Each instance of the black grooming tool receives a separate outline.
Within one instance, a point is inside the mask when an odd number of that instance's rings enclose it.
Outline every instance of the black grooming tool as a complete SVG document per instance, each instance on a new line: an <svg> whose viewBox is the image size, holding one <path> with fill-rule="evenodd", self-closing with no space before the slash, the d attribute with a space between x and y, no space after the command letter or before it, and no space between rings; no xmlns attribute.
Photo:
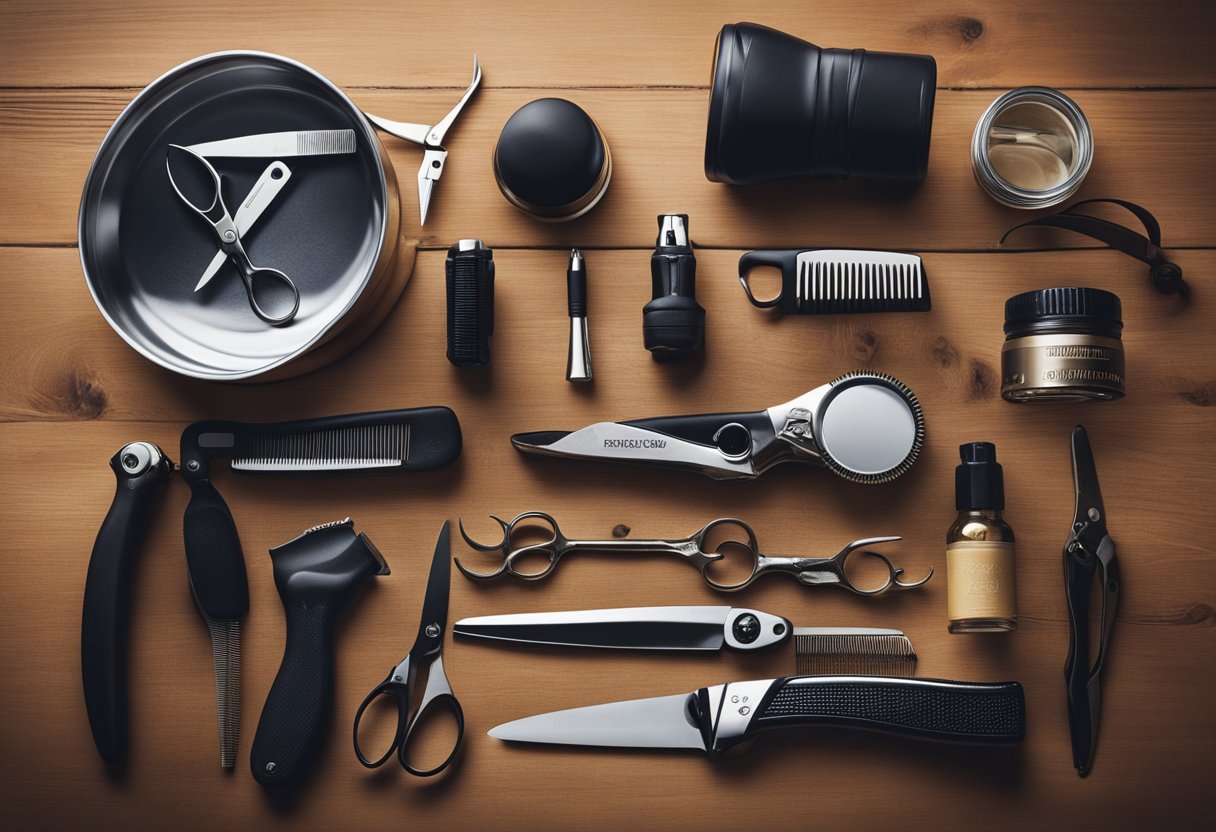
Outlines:
<svg viewBox="0 0 1216 832"><path fill-rule="evenodd" d="M283 659L262 711L251 752L251 769L254 777L265 789L291 791L303 784L323 744L331 723L334 688L333 630L335 622L363 583L374 576L390 574L388 565L366 534L356 534L350 518L314 527L270 551L276 585L286 616L286 643Z"/></svg>
<svg viewBox="0 0 1216 832"><path fill-rule="evenodd" d="M1058 213L1037 218L1013 227L1002 236L998 244L1003 244L1009 235L1022 228L1034 226L1061 228L1088 236L1149 265L1149 277L1155 288L1163 294L1179 294L1185 303L1189 300L1189 288L1184 281L1181 267L1167 259L1161 245L1161 228L1155 217L1146 209L1134 203L1118 199L1096 198L1077 202ZM1121 206L1137 217L1143 223L1146 233L1142 234L1113 222L1077 212L1080 206L1094 203L1106 203Z"/></svg>
<svg viewBox="0 0 1216 832"><path fill-rule="evenodd" d="M705 150L705 173L709 180L744 185L795 176L841 179L853 178L917 184L926 176L936 87L936 64L931 56L821 48L778 31L749 22L723 26L716 45Z"/></svg>
<svg viewBox="0 0 1216 832"><path fill-rule="evenodd" d="M666 361L680 358L701 349L704 341L705 311L695 300L696 262L688 235L688 216L669 214L658 216L659 233L651 260L652 300L643 307L643 330L645 346L657 361Z"/></svg>
<svg viewBox="0 0 1216 832"><path fill-rule="evenodd" d="M231 512L211 481L211 461L218 457L229 457L232 469L243 472L310 474L360 470L423 471L443 467L456 459L462 447L461 432L455 414L447 407L430 407L328 417L303 421L261 424L223 421L200 421L185 428L181 438L181 467L192 493L182 524L191 589L211 634L215 664L222 767L234 766L239 731L240 619L248 610L248 590L242 547Z"/></svg>
<svg viewBox="0 0 1216 832"><path fill-rule="evenodd" d="M450 247L446 261L447 309L447 358L456 367L485 366L491 361L490 340L494 326L494 267L492 250L481 241L465 239Z"/></svg>
<svg viewBox="0 0 1216 832"><path fill-rule="evenodd" d="M1064 549L1064 577L1070 624L1070 646L1064 669L1074 765L1080 777L1086 777L1091 770L1096 749L1101 709L1101 675L1115 621L1121 583L1114 542L1107 531L1106 517L1092 451L1085 429L1079 424L1072 433L1071 443L1076 505L1073 522ZM1098 582L1101 601L1097 656L1090 662L1090 600L1095 578Z"/></svg>
<svg viewBox="0 0 1216 832"><path fill-rule="evenodd" d="M86 578L81 631L81 666L86 708L95 743L103 760L113 771L120 771L126 762L128 732L127 661L128 651L130 596L135 562L157 500L172 474L173 464L155 444L136 441L123 447L109 462L118 483L113 501L95 540Z"/></svg>
<svg viewBox="0 0 1216 832"><path fill-rule="evenodd" d="M587 288L585 260L579 249L571 249L567 273L568 301L568 313L570 320L570 329L566 378L570 382L587 382L592 380L593 376L587 326Z"/></svg>
<svg viewBox="0 0 1216 832"><path fill-rule="evenodd" d="M931 299L921 258L914 255L876 251L826 250L764 250L745 253L739 260L739 279L750 302L759 308L776 308L784 314L823 314L877 312L918 312L931 310ZM750 270L757 266L772 266L782 269L781 292L773 298L761 299L754 294L749 282Z"/></svg>

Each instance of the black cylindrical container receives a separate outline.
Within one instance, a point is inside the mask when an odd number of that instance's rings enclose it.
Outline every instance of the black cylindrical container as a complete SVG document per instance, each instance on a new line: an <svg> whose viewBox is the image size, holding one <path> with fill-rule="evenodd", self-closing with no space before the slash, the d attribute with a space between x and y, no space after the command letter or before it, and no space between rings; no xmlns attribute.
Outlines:
<svg viewBox="0 0 1216 832"><path fill-rule="evenodd" d="M1124 356L1121 338L1122 323L1120 298L1111 292L1090 288L1069 287L1037 290L1016 295L1006 302L1004 331L1006 337L1002 352L1002 396L1011 402L1099 400L1119 399L1124 396Z"/></svg>
<svg viewBox="0 0 1216 832"><path fill-rule="evenodd" d="M807 175L830 179L862 179L915 183L923 181L927 170L936 82L936 63L931 56L822 48L775 30L747 22L723 26L716 46L705 155L705 169L708 179L737 185Z"/></svg>

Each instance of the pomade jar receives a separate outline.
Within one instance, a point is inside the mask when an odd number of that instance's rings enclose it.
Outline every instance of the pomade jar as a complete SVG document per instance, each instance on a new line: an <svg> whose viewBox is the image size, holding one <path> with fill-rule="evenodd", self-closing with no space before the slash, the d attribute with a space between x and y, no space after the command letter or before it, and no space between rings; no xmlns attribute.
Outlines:
<svg viewBox="0 0 1216 832"><path fill-rule="evenodd" d="M1073 287L1036 290L1017 295L1007 300L1005 307L1005 341L1002 351L1002 397L1011 402L1110 400L1122 398L1125 394L1124 355L1122 341L1121 302L1115 294L1100 289Z"/></svg>

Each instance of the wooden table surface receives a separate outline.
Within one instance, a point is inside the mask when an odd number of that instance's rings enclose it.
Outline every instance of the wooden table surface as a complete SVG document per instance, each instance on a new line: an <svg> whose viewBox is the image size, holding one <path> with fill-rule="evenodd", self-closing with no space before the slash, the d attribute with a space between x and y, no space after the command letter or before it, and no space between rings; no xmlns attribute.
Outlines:
<svg viewBox="0 0 1216 832"><path fill-rule="evenodd" d="M1215 805L1209 768L1216 735L1216 526L1211 507L1216 441L1216 209L1216 5L1200 2L958 2L544 3L118 2L4 0L0 7L0 454L0 795L8 828L146 828L681 829L905 826L931 828L1146 828L1210 822ZM874 600L773 580L734 600L811 625L900 627L913 639L922 677L1022 681L1029 711L1027 741L1012 750L974 750L831 732L776 735L718 763L694 755L512 748L484 736L494 724L539 711L794 672L790 649L749 657L644 656L498 648L449 640L444 661L469 719L463 767L439 783L362 770L349 748L350 719L359 700L412 643L432 544L442 519L464 517L480 535L491 531L486 515L547 509L574 535L601 536L623 523L637 536L681 536L720 514L746 517L771 551L829 553L856 536L903 534L892 554L915 577L933 565L939 573L923 590ZM400 303L366 345L324 370L276 385L222 386L179 378L141 359L106 326L87 293L76 252L76 203L92 155L118 111L148 82L189 57L235 47L280 52L318 69L371 111L414 121L440 117L466 83L471 52L478 51L486 79L448 141L451 156L420 240L415 272ZM219 476L243 537L253 607L244 624L242 740L236 772L219 770L209 640L187 590L180 521L188 489L175 480L143 548L132 611L130 773L124 782L107 781L89 734L79 681L79 618L88 554L114 488L106 460L127 441L146 438L176 452L181 427L198 418L281 419L430 403L456 409L466 444L459 464L436 474L342 482ZM933 54L939 68L930 176L918 193L901 199L851 183L791 182L740 190L706 181L701 168L710 61L718 28L745 18L827 45ZM524 459L507 444L509 433L676 412L760 409L859 368L892 372L921 396L929 429L924 457L904 479L882 487L854 487L805 466L787 466L749 484L720 484L693 475ZM1151 289L1144 266L1067 234L1028 234L998 251L1000 233L1026 216L988 200L971 179L968 144L977 117L1001 91L1035 83L1072 95L1094 125L1096 161L1080 195L1128 198L1152 209L1195 291L1189 309ZM353 605L338 632L335 724L315 777L292 807L272 806L248 773L248 748L283 649L284 624L266 551L312 524L349 515L376 541L393 568ZM1002 301L1020 290L1077 283L1115 290L1124 301L1128 397L1119 403L1019 408L999 398ZM1068 633L1059 559L1073 507L1067 435L1078 420L1089 428L1125 582L1104 689L1101 741L1092 776L1081 781L1072 769L1061 671ZM815 246L907 249L923 254L935 297L932 314L774 319L747 305L734 278L740 249ZM528 100L555 93L583 105L605 130L617 166L607 199L583 220L557 226L532 223L507 204L492 183L490 149L508 114ZM1005 468L1009 519L1018 534L1019 631L997 637L946 634L943 534L951 521L958 444L994 440ZM451 584L451 616L655 604L722 604L685 565L657 559L583 558L539 586ZM689 212L709 330L704 365L658 367L642 349L639 310L649 296L648 262L658 212ZM491 369L458 372L444 360L443 250L472 235L496 248L498 316ZM596 382L578 390L565 382L565 250L586 249ZM414 222L417 149L389 140L406 218Z"/></svg>

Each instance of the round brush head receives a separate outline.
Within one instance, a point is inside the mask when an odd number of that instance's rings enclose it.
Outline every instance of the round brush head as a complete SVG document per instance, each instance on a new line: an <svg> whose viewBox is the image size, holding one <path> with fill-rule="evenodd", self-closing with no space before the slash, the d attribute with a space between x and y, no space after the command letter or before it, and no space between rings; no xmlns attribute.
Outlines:
<svg viewBox="0 0 1216 832"><path fill-rule="evenodd" d="M818 410L813 428L822 459L827 468L847 480L867 484L888 482L905 473L919 457L924 441L924 417L919 401L913 392L899 380L886 374L866 372L854 372L843 375L831 382L831 388Z"/></svg>

